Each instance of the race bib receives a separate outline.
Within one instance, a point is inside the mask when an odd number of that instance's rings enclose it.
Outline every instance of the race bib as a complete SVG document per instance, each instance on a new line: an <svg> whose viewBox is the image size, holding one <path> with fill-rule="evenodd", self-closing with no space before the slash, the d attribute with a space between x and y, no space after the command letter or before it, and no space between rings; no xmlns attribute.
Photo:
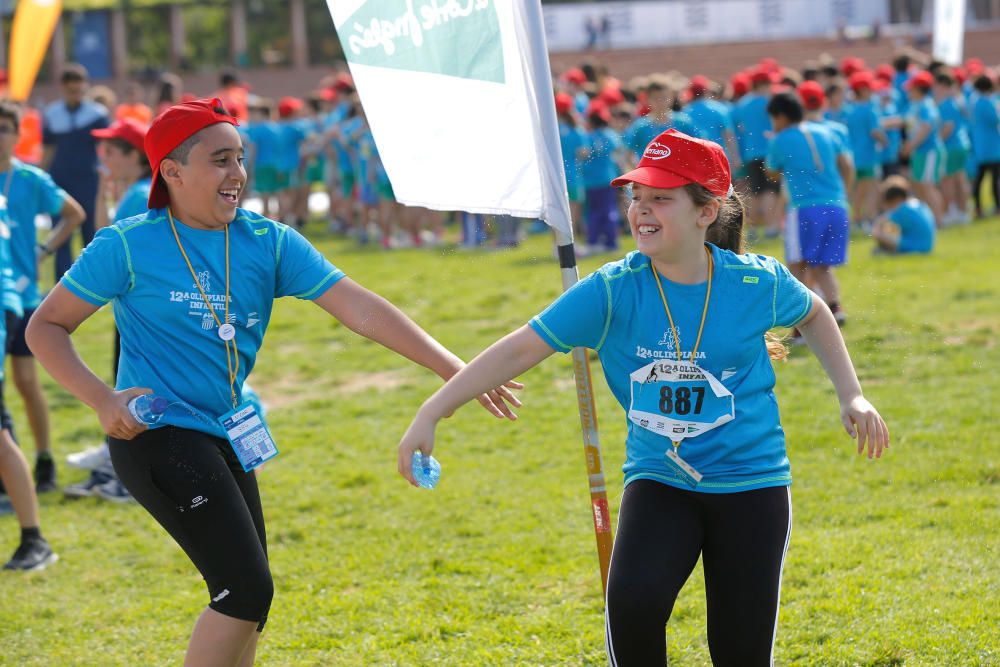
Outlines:
<svg viewBox="0 0 1000 667"><path fill-rule="evenodd" d="M245 402L234 410L217 419L222 426L232 447L246 473L279 453L263 418L259 415L255 406L250 402Z"/></svg>
<svg viewBox="0 0 1000 667"><path fill-rule="evenodd" d="M734 397L713 375L694 363L679 361L656 361L631 373L631 398L628 416L630 421L645 429L667 438L673 443L702 434L734 419L735 414Z"/></svg>

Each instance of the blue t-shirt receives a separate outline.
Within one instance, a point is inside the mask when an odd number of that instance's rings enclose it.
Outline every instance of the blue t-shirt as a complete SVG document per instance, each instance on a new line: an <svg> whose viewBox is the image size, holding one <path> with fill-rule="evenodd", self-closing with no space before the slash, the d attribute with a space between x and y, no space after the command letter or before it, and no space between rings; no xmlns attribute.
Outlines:
<svg viewBox="0 0 1000 667"><path fill-rule="evenodd" d="M882 98L878 107L880 122L889 142L879 151L880 164L887 165L898 163L900 148L902 144L902 134L901 129L884 127L891 121L896 121L901 117L893 95L886 95L886 98Z"/></svg>
<svg viewBox="0 0 1000 667"><path fill-rule="evenodd" d="M908 137L915 137L920 127L924 125L929 125L931 129L925 138L914 149L914 153L922 154L942 147L939 136L940 118L936 105L931 97L928 95L918 102L911 101L906 119L908 128Z"/></svg>
<svg viewBox="0 0 1000 667"><path fill-rule="evenodd" d="M181 410L168 410L160 422L225 437L215 419L232 409L225 346L217 334L217 327L178 248L165 209L154 209L141 216L125 219L99 231L62 280L63 285L81 299L96 306L113 303L115 321L121 335L121 356L116 386L120 390L131 387L150 387L156 395L185 402L203 415L202 420ZM252 370L271 314L274 299L284 295L313 300L344 276L294 229L240 208L229 227L230 263L230 323L235 325L240 367L235 385L238 398L244 381ZM176 228L184 248L219 319L224 321L226 282L226 234L222 231L195 229L176 220Z"/></svg>
<svg viewBox="0 0 1000 667"><path fill-rule="evenodd" d="M765 158L768 150L769 138L772 132L772 125L766 110L769 100L767 96L754 93L749 93L739 100L733 111L732 118L736 128L741 155L743 162Z"/></svg>
<svg viewBox="0 0 1000 667"><path fill-rule="evenodd" d="M293 172L298 169L301 161L301 151L302 145L308 135L307 125L303 122L309 122L305 119L291 119L279 123L280 147L277 166L283 172Z"/></svg>
<svg viewBox="0 0 1000 667"><path fill-rule="evenodd" d="M790 194L790 206L794 208L822 205L847 207L846 189L837 166L837 156L847 152L841 140L827 123L803 122L786 128L776 135L771 143L766 163L768 169L782 172Z"/></svg>
<svg viewBox="0 0 1000 667"><path fill-rule="evenodd" d="M586 133L586 147L590 152L589 156L581 162L582 183L585 188L610 188L610 181L620 175L620 168L616 160L616 154L624 147L621 138L615 130L609 127L595 129Z"/></svg>
<svg viewBox="0 0 1000 667"><path fill-rule="evenodd" d="M115 220L121 220L146 213L148 210L148 200L151 183L150 178L145 178L137 181L130 186L126 191L119 202L115 212Z"/></svg>
<svg viewBox="0 0 1000 667"><path fill-rule="evenodd" d="M587 145L586 133L578 127L572 127L565 123L559 123L560 141L567 187L571 194L580 185L581 181L580 169L577 154L578 150Z"/></svg>
<svg viewBox="0 0 1000 667"><path fill-rule="evenodd" d="M709 245L714 261L712 293L696 362L713 375L735 396L735 420L681 443L679 455L705 477L697 489L712 494L791 484L790 470L774 392L775 376L763 336L771 328L796 325L811 309L811 293L776 259L758 255L740 255ZM676 359L670 325L647 257L634 250L619 262L609 263L575 285L529 323L532 329L556 351L567 352L577 346L594 349L599 355L607 382L618 403L627 411L630 403L630 374L657 359ZM623 468L626 485L637 479L650 479L681 488L689 488L663 453L673 446L668 439L627 421L626 460ZM680 338L683 360L689 359L699 328L707 284L685 285L660 278Z"/></svg>
<svg viewBox="0 0 1000 667"><path fill-rule="evenodd" d="M698 130L700 137L715 142L728 151L724 133L729 130L735 138L736 131L729 108L718 101L702 98L692 102L685 107L686 112ZM731 160L735 156L729 156Z"/></svg>
<svg viewBox="0 0 1000 667"><path fill-rule="evenodd" d="M974 153L979 163L987 163L1000 161L1000 116L998 112L996 100L992 96L982 95L975 95L972 110L972 144Z"/></svg>
<svg viewBox="0 0 1000 667"><path fill-rule="evenodd" d="M660 123L653 120L650 115L640 117L633 121L626 131L623 138L626 147L636 156L641 156L650 142L667 130L674 129L694 137L701 137L701 134L688 115L682 112L673 112L669 121L665 123Z"/></svg>
<svg viewBox="0 0 1000 667"><path fill-rule="evenodd" d="M829 120L839 123L845 126L849 126L849 118L852 110L853 104L846 102L838 109L828 108L824 113L824 117Z"/></svg>
<svg viewBox="0 0 1000 667"><path fill-rule="evenodd" d="M251 123L246 126L245 134L254 147L253 159L254 161L253 168L278 168L282 149L282 136L276 123L266 121L262 122Z"/></svg>
<svg viewBox="0 0 1000 667"><path fill-rule="evenodd" d="M899 226L901 234L898 249L899 253L929 253L933 248L936 233L934 216L928 205L915 198L910 198L886 214L888 218L894 223Z"/></svg>
<svg viewBox="0 0 1000 667"><path fill-rule="evenodd" d="M0 188L4 187L9 176L10 185L6 201L0 200L0 219L6 222L10 230L10 243L11 267L15 292L19 296L24 308L35 309L42 299L38 289L37 257L36 250L38 241L35 223L36 216L40 214L53 215L60 213L67 195L63 189L57 186L49 174L34 166L12 159L10 171L0 173Z"/></svg>
<svg viewBox="0 0 1000 667"><path fill-rule="evenodd" d="M874 100L866 102L857 102L850 107L847 113L847 124L855 166L859 169L870 169L879 164L878 157L878 146L872 132L880 128L880 123Z"/></svg>
<svg viewBox="0 0 1000 667"><path fill-rule="evenodd" d="M55 181L72 192L71 186L80 181L82 188L89 188L92 182L96 187L98 161L96 148L98 139L92 136L91 130L107 128L110 123L107 109L98 103L86 100L72 110L61 100L48 105L43 111L43 145L55 148L49 171Z"/></svg>
<svg viewBox="0 0 1000 667"><path fill-rule="evenodd" d="M950 151L968 150L970 146L969 131L969 120L964 101L956 95L945 98L937 105L942 125L947 122L953 123L952 132L944 142L944 147Z"/></svg>

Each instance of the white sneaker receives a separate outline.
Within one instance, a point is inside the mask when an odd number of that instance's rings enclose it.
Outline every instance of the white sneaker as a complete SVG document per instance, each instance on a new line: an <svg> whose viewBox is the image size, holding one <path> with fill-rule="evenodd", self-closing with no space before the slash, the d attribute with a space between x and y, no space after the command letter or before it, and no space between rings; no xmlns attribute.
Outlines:
<svg viewBox="0 0 1000 667"><path fill-rule="evenodd" d="M67 456L67 464L73 467L89 470L93 470L103 464L110 462L110 455L106 442L101 444Z"/></svg>

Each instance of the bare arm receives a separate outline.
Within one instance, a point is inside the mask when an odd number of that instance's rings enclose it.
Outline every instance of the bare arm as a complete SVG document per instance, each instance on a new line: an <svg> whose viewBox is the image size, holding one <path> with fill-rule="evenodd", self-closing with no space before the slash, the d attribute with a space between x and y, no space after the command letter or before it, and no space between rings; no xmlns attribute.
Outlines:
<svg viewBox="0 0 1000 667"><path fill-rule="evenodd" d="M110 436L121 439L130 439L147 428L132 417L127 408L128 400L137 395L150 393L149 389L132 388L118 393L97 377L76 352L70 337L80 324L99 309L75 295L58 283L40 305L30 320L26 333L27 342L33 354L53 378L77 398L97 412L102 427Z"/></svg>
<svg viewBox="0 0 1000 667"><path fill-rule="evenodd" d="M443 346L387 300L346 277L337 282L314 302L354 332L367 338L434 372L446 381L464 367L464 362ZM504 401L520 407L520 401L501 382L480 392L479 402L496 417L517 418ZM519 389L522 385L511 383L510 388Z"/></svg>
<svg viewBox="0 0 1000 667"><path fill-rule="evenodd" d="M812 309L798 326L804 339L820 362L834 386L841 406L841 418L847 434L858 440L858 454L863 453L867 441L869 458L880 458L884 449L889 447L890 436L885 422L873 406L863 397L861 387L842 336L829 307L818 297L814 295Z"/></svg>
<svg viewBox="0 0 1000 667"><path fill-rule="evenodd" d="M932 130L930 123L920 123L917 129L913 134L903 145L900 152L904 155L908 155L928 137Z"/></svg>
<svg viewBox="0 0 1000 667"><path fill-rule="evenodd" d="M60 212L60 222L51 231L48 238L43 244L50 252L66 243L75 229L82 225L86 217L84 209L74 198L67 194Z"/></svg>
<svg viewBox="0 0 1000 667"><path fill-rule="evenodd" d="M853 161L847 153L842 153L838 155L836 160L838 171L844 183L846 190L850 191L853 185L855 175Z"/></svg>
<svg viewBox="0 0 1000 667"><path fill-rule="evenodd" d="M726 130L724 132L724 139L726 146L726 153L731 156L732 156L730 160L732 169L737 170L742 166L737 139L735 135L732 131Z"/></svg>
<svg viewBox="0 0 1000 667"><path fill-rule="evenodd" d="M414 452L419 450L428 455L433 449L434 431L439 420L487 389L501 385L536 365L555 352L529 327L525 325L495 343L475 358L424 403L400 442L398 456L398 472L412 484L417 485L412 477L411 464Z"/></svg>
<svg viewBox="0 0 1000 667"><path fill-rule="evenodd" d="M955 128L955 124L954 121L945 121L939 128L939 134L942 140L942 141L946 141L952 134Z"/></svg>

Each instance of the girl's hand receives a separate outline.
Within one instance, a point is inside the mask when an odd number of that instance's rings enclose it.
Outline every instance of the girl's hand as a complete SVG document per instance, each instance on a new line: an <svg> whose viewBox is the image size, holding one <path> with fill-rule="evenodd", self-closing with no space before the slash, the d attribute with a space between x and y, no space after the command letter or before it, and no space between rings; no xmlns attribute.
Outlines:
<svg viewBox="0 0 1000 667"><path fill-rule="evenodd" d="M130 440L148 428L146 424L137 421L132 415L127 406L129 401L136 396L153 393L150 388L131 388L121 391L111 392L107 397L98 407L97 412L103 430L111 437L123 440Z"/></svg>
<svg viewBox="0 0 1000 667"><path fill-rule="evenodd" d="M405 433L399 444L397 467L399 474L405 478L412 486L419 487L412 474L412 460L416 451L422 452L426 457L432 453L434 446L434 433L437 420L427 417L421 410L414 419Z"/></svg>
<svg viewBox="0 0 1000 667"><path fill-rule="evenodd" d="M489 412L498 418L506 418L512 421L517 419L517 416L506 403L518 408L522 406L522 402L509 390L512 389L520 390L524 388L524 384L511 380L503 385L486 393L480 395L476 398L482 406Z"/></svg>
<svg viewBox="0 0 1000 667"><path fill-rule="evenodd" d="M847 433L858 441L858 455L863 454L867 442L868 448L868 458L880 458L884 449L888 449L890 444L890 436L888 428L883 419L876 410L864 397L860 395L841 405L841 418Z"/></svg>

